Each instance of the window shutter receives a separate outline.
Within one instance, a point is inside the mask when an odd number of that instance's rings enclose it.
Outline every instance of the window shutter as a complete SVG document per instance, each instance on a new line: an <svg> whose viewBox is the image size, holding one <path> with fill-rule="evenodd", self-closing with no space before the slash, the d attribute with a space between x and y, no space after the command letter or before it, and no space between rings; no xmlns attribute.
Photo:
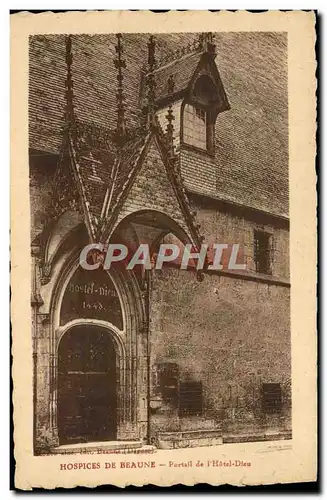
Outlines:
<svg viewBox="0 0 327 500"><path fill-rule="evenodd" d="M201 381L184 381L180 382L179 389L179 414L182 418L182 416L201 416L203 412L203 390Z"/></svg>
<svg viewBox="0 0 327 500"><path fill-rule="evenodd" d="M256 268L256 272L260 272L260 265L259 267L260 259L260 249L258 237L258 233L259 232L255 231L254 236L254 259Z"/></svg>
<svg viewBox="0 0 327 500"><path fill-rule="evenodd" d="M272 259L274 252L273 244L274 246L273 238L271 234L263 231L254 231L254 256L256 268L256 272L266 274L272 274Z"/></svg>
<svg viewBox="0 0 327 500"><path fill-rule="evenodd" d="M263 391L263 408L266 413L276 413L280 412L282 404L281 386L280 383L264 383L262 387Z"/></svg>

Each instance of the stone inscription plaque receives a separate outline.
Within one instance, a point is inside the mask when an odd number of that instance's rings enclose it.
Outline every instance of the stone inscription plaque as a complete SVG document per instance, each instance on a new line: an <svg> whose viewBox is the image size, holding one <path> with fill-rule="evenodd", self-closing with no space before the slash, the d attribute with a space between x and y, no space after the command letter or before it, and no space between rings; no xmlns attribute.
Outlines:
<svg viewBox="0 0 327 500"><path fill-rule="evenodd" d="M66 288L62 303L60 315L60 325L63 325L72 320L81 318L102 320L113 324L121 330L123 329L123 321L120 301L114 284L107 272L102 269L91 271L85 270L79 267L73 275Z"/></svg>

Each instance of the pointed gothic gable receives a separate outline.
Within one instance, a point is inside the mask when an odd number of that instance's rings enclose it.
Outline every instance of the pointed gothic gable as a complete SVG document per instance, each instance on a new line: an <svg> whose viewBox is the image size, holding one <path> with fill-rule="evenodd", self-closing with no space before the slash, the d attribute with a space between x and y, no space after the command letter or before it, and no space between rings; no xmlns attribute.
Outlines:
<svg viewBox="0 0 327 500"><path fill-rule="evenodd" d="M66 213L74 213L74 218L80 218L81 223L83 219L83 208L81 196L76 181L72 167L69 152L67 136L65 136L58 164L57 163L55 174L49 186L51 192L51 196L46 207L46 215L43 219L42 225L32 240L32 246L40 247L41 255L45 258L46 249L52 233L59 219Z"/></svg>
<svg viewBox="0 0 327 500"><path fill-rule="evenodd" d="M97 241L100 236L103 226L118 205L125 188L145 143L146 137L131 140L122 148L118 149L113 142L109 132L93 125L81 123L76 121L76 134L65 131L63 152L54 178L53 187L54 194L52 211L53 217L57 217L68 209L76 210L80 213L88 230L90 240Z"/></svg>
<svg viewBox="0 0 327 500"><path fill-rule="evenodd" d="M130 179L130 183L126 186L125 190L122 194L121 205L114 215L115 219L111 227L110 233L105 233L108 239L110 236L124 218L140 211L157 211L167 216L178 225L186 236L188 241L198 248L201 244L202 240L198 232L185 191L170 161L166 157L160 134L154 129L148 138Z"/></svg>
<svg viewBox="0 0 327 500"><path fill-rule="evenodd" d="M215 55L208 53L204 53L201 58L196 69L188 83L187 96L191 98L196 98L196 84L200 79L202 77L207 77L213 84L215 97L211 104L217 109L217 114L230 109L230 106L228 100L217 66L215 62Z"/></svg>
<svg viewBox="0 0 327 500"><path fill-rule="evenodd" d="M116 150L109 134L106 130L95 126L77 122L76 125L76 137L75 141L71 140L71 158L76 180L79 186L83 201L84 211L87 226L89 227L92 239L95 239L100 222L103 204L107 191L111 189L113 181L113 172L115 168L116 160Z"/></svg>
<svg viewBox="0 0 327 500"><path fill-rule="evenodd" d="M105 204L104 209L104 216L108 219L115 213L119 206L121 206L121 200L123 199L124 193L129 183L143 151L148 138L148 136L143 136L128 142L123 147L119 149L117 159L117 164L113 179L112 188L108 194L108 199Z"/></svg>
<svg viewBox="0 0 327 500"><path fill-rule="evenodd" d="M69 154L68 142L66 139L63 145L60 159L52 182L53 186L53 192L52 203L51 218L55 219L67 210L73 210L83 214L82 204L79 190L77 186L72 168L71 161Z"/></svg>
<svg viewBox="0 0 327 500"><path fill-rule="evenodd" d="M70 164L74 174L74 179L76 183L80 196L83 216L84 216L84 221L87 228L90 239L94 240L95 236L96 226L96 221L92 215L90 208L90 192L88 187L85 183L85 179L83 178L84 164L83 159L80 159L76 145L70 136L69 138L69 148Z"/></svg>

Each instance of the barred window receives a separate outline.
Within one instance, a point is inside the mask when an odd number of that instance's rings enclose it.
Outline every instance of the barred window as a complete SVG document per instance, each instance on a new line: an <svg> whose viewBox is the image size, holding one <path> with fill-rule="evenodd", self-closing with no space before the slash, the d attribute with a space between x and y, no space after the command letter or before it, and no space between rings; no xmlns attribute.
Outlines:
<svg viewBox="0 0 327 500"><path fill-rule="evenodd" d="M183 139L185 143L189 144L202 149L207 149L207 114L205 110L186 103L184 110L183 129Z"/></svg>
<svg viewBox="0 0 327 500"><path fill-rule="evenodd" d="M198 381L186 381L180 382L179 391L179 414L182 418L182 416L201 416L203 412L203 395L202 382Z"/></svg>
<svg viewBox="0 0 327 500"><path fill-rule="evenodd" d="M272 274L272 235L266 232L262 231L254 231L254 255L256 268L256 272L266 274Z"/></svg>
<svg viewBox="0 0 327 500"><path fill-rule="evenodd" d="M262 385L263 393L263 408L266 413L279 413L281 410L282 402L281 387L280 383L265 383Z"/></svg>

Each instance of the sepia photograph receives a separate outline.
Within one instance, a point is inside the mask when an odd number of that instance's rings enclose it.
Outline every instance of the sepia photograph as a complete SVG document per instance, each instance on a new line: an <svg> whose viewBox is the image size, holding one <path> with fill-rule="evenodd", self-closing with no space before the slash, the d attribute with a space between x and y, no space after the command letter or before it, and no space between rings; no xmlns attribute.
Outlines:
<svg viewBox="0 0 327 500"><path fill-rule="evenodd" d="M35 35L29 39L29 154L31 210L31 246L33 261L33 326L35 453L62 453L88 447L105 449L155 447L170 449L236 442L291 438L291 384L288 174L287 40L284 33L218 33L147 35ZM79 254L88 243L124 243L128 249L127 260L142 243L150 247L151 268L137 263L129 271L121 260L106 270L98 261L91 270L79 266ZM186 269L181 269L176 258L156 269L155 262L160 243L174 243L182 250L189 243L195 253L203 242L208 244L207 261L200 272L191 256ZM208 270L213 244L224 244L220 268ZM239 244L239 269L228 269L231 244Z"/></svg>
<svg viewBox="0 0 327 500"><path fill-rule="evenodd" d="M196 31L123 31L101 33L37 31L28 35L27 139L28 143L28 213L30 264L30 333L23 332L29 349L32 388L29 399L32 415L30 435L31 457L59 459L57 471L66 476L73 470L108 469L194 468L198 458L208 456L200 466L239 469L240 478L253 464L250 458L236 453L224 461L224 451L238 444L243 450L273 445L274 450L293 451L293 354L291 328L291 233L290 186L289 38L286 29L200 30Z"/></svg>

